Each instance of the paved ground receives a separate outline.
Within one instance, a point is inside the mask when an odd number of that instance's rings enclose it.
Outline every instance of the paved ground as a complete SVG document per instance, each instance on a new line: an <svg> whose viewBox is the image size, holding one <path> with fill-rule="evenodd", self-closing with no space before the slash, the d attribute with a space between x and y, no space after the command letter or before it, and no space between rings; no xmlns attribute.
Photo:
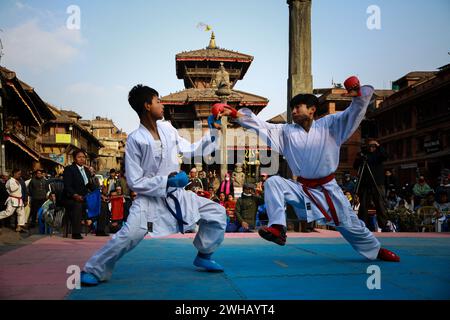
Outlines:
<svg viewBox="0 0 450 320"><path fill-rule="evenodd" d="M260 239L256 234L228 234L223 244L214 256L227 270L223 274L212 274L198 270L191 264L196 252L192 244L193 234L179 235L163 239L146 239L133 251L123 257L118 263L112 280L97 287L69 291L66 286L67 275L66 270L69 265L82 265L107 239L90 236L80 241L55 237L45 237L0 255L0 299L129 299L196 300L255 299L259 300L338 299L450 299L450 234L421 233L417 234L386 233L376 234L384 246L395 250L402 258L401 263L371 262L359 256L336 232L321 230L310 234L292 233L288 235L288 244L283 248ZM367 288L368 273L366 268L376 264L381 270L381 290L371 290Z"/></svg>

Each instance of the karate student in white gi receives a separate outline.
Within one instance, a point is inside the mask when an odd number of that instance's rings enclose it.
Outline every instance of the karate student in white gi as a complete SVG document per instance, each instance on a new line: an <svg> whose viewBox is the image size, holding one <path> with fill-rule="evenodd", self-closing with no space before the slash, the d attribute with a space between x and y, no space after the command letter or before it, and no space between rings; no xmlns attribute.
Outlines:
<svg viewBox="0 0 450 320"><path fill-rule="evenodd" d="M267 240L284 246L286 242L286 228L285 205L287 203L293 206L300 219L311 221L325 219L327 223L334 226L359 254L371 260L378 259L397 262L401 260L399 256L388 250L381 247L379 242L353 211L349 202L335 180L334 173L338 166L340 146L354 133L363 119L373 94L374 90L372 86L360 86L359 81L356 77L351 77L344 82L347 92L345 96L353 97L352 103L345 111L329 115L314 121L314 116L319 102L316 96L309 94L300 94L293 98L290 103L294 124L272 124L262 121L248 109L244 108L238 111L226 105L217 105L212 110L213 114L235 118L237 123L244 127L256 130L261 138L265 139L272 149L285 157L294 175L298 177L297 181L289 180L276 176L269 178L265 183L265 200L269 221L269 227L263 227L259 229L260 236Z"/></svg>
<svg viewBox="0 0 450 320"><path fill-rule="evenodd" d="M9 195L6 201L6 209L0 212L0 219L3 219L12 216L16 211L18 220L16 231L23 233L28 232L25 230L26 218L24 204L22 197L22 189L20 181L21 177L21 170L17 169L13 169L11 178L6 182L5 186Z"/></svg>
<svg viewBox="0 0 450 320"><path fill-rule="evenodd" d="M222 272L223 268L210 257L223 240L226 224L226 214L224 208L211 200L198 196L194 193L184 190L189 181L185 172L179 172L179 154L187 158L209 154L215 149L214 141L217 136L217 130L213 130L196 143L192 144L180 137L177 131L169 122L163 121L164 107L160 102L158 92L146 86L137 85L129 93L128 101L140 118L140 127L127 137L125 157L125 167L127 182L130 189L137 193L137 197L132 206L126 223L111 240L88 260L81 275L81 285L96 285L111 278L113 269L117 261L126 253L136 247L149 231L154 238L194 229L198 223L198 231L193 243L198 252L193 265L212 272Z"/></svg>

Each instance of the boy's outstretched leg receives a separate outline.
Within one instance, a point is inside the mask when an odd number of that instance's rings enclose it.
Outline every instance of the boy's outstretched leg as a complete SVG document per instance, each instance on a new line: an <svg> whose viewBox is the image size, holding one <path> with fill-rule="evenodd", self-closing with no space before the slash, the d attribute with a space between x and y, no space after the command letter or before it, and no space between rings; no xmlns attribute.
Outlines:
<svg viewBox="0 0 450 320"><path fill-rule="evenodd" d="M384 261L399 262L401 258L394 253L384 248L381 248L381 244L369 229L368 230L363 221L359 220L357 216L352 212L350 215L350 225L345 226L341 225L336 228L357 252L370 260L374 260L378 259Z"/></svg>
<svg viewBox="0 0 450 320"><path fill-rule="evenodd" d="M199 211L201 218L198 222L199 228L194 241L194 245L197 249L198 253L193 263L197 267L202 268L210 272L223 272L224 270L222 266L210 258L213 253L223 241L226 225L226 213L224 208L218 204L207 199L195 196L197 201L200 201L199 207Z"/></svg>
<svg viewBox="0 0 450 320"><path fill-rule="evenodd" d="M83 272L81 275L81 284L85 286L93 286L98 284L102 281L109 280L112 275L113 269L117 261L126 253L130 251L138 245L144 238L148 231L147 227L146 218L141 216L141 212L138 210L134 212L131 212L125 224L112 238L109 242L108 242L86 262Z"/></svg>

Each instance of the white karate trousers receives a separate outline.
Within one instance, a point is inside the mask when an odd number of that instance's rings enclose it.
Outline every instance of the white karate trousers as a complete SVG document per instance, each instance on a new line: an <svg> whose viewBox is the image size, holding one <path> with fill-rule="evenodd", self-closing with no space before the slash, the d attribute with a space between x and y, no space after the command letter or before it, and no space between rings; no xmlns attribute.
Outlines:
<svg viewBox="0 0 450 320"><path fill-rule="evenodd" d="M145 213L139 210L132 210L132 206L127 221L121 229L114 235L110 241L88 260L84 267L84 271L92 274L102 281L109 280L112 275L113 269L117 261L126 253L130 251L140 243L148 233L147 219ZM214 252L223 241L226 224L226 217L225 208L214 202L202 197L197 197L200 219L198 222L198 231L193 242L194 245L199 252L207 254ZM185 227L185 230L194 228L195 226ZM173 222L175 225L177 222L174 217Z"/></svg>
<svg viewBox="0 0 450 320"><path fill-rule="evenodd" d="M335 188L335 192L331 196L336 209L340 224L339 226L335 226L333 221L327 224L334 226L358 253L370 260L376 260L380 247L379 241L357 216L352 209L348 201L343 193ZM285 203L289 204L293 206L298 217L302 218L299 213L303 213L303 220L305 212L305 201L311 202L305 194L300 183L277 176L273 176L266 181L264 185L265 192L264 193L267 212L269 219L269 225L276 224L286 226ZM321 191L312 190L313 195L327 211L328 207ZM311 203L313 210L319 210ZM337 185L334 179L332 183ZM343 194L336 194L338 192Z"/></svg>

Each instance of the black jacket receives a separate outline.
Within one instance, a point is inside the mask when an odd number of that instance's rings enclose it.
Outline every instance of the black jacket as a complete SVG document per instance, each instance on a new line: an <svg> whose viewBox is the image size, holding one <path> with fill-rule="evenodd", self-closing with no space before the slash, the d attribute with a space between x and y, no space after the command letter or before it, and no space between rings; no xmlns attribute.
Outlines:
<svg viewBox="0 0 450 320"><path fill-rule="evenodd" d="M371 170L377 185L380 186L384 185L384 173L383 162L388 159L386 151L380 146L372 153L368 152L366 153L368 161L367 162ZM361 184L366 186L372 184L370 174L367 170L365 170L363 176L358 178L361 179ZM357 171L362 164L364 160L360 153L358 154L356 160L355 158L354 167Z"/></svg>
<svg viewBox="0 0 450 320"><path fill-rule="evenodd" d="M28 186L28 192L30 197L34 200L45 200L47 196L46 195L48 190L47 190L46 186L47 186L45 178L38 179L35 177L33 177L30 182Z"/></svg>
<svg viewBox="0 0 450 320"><path fill-rule="evenodd" d="M88 179L88 184L85 186L83 178L76 164L73 164L65 167L63 175L64 187L64 195L66 199L73 199L73 195L76 194L84 196L94 189L94 185L92 177L88 169L84 167L85 172Z"/></svg>

